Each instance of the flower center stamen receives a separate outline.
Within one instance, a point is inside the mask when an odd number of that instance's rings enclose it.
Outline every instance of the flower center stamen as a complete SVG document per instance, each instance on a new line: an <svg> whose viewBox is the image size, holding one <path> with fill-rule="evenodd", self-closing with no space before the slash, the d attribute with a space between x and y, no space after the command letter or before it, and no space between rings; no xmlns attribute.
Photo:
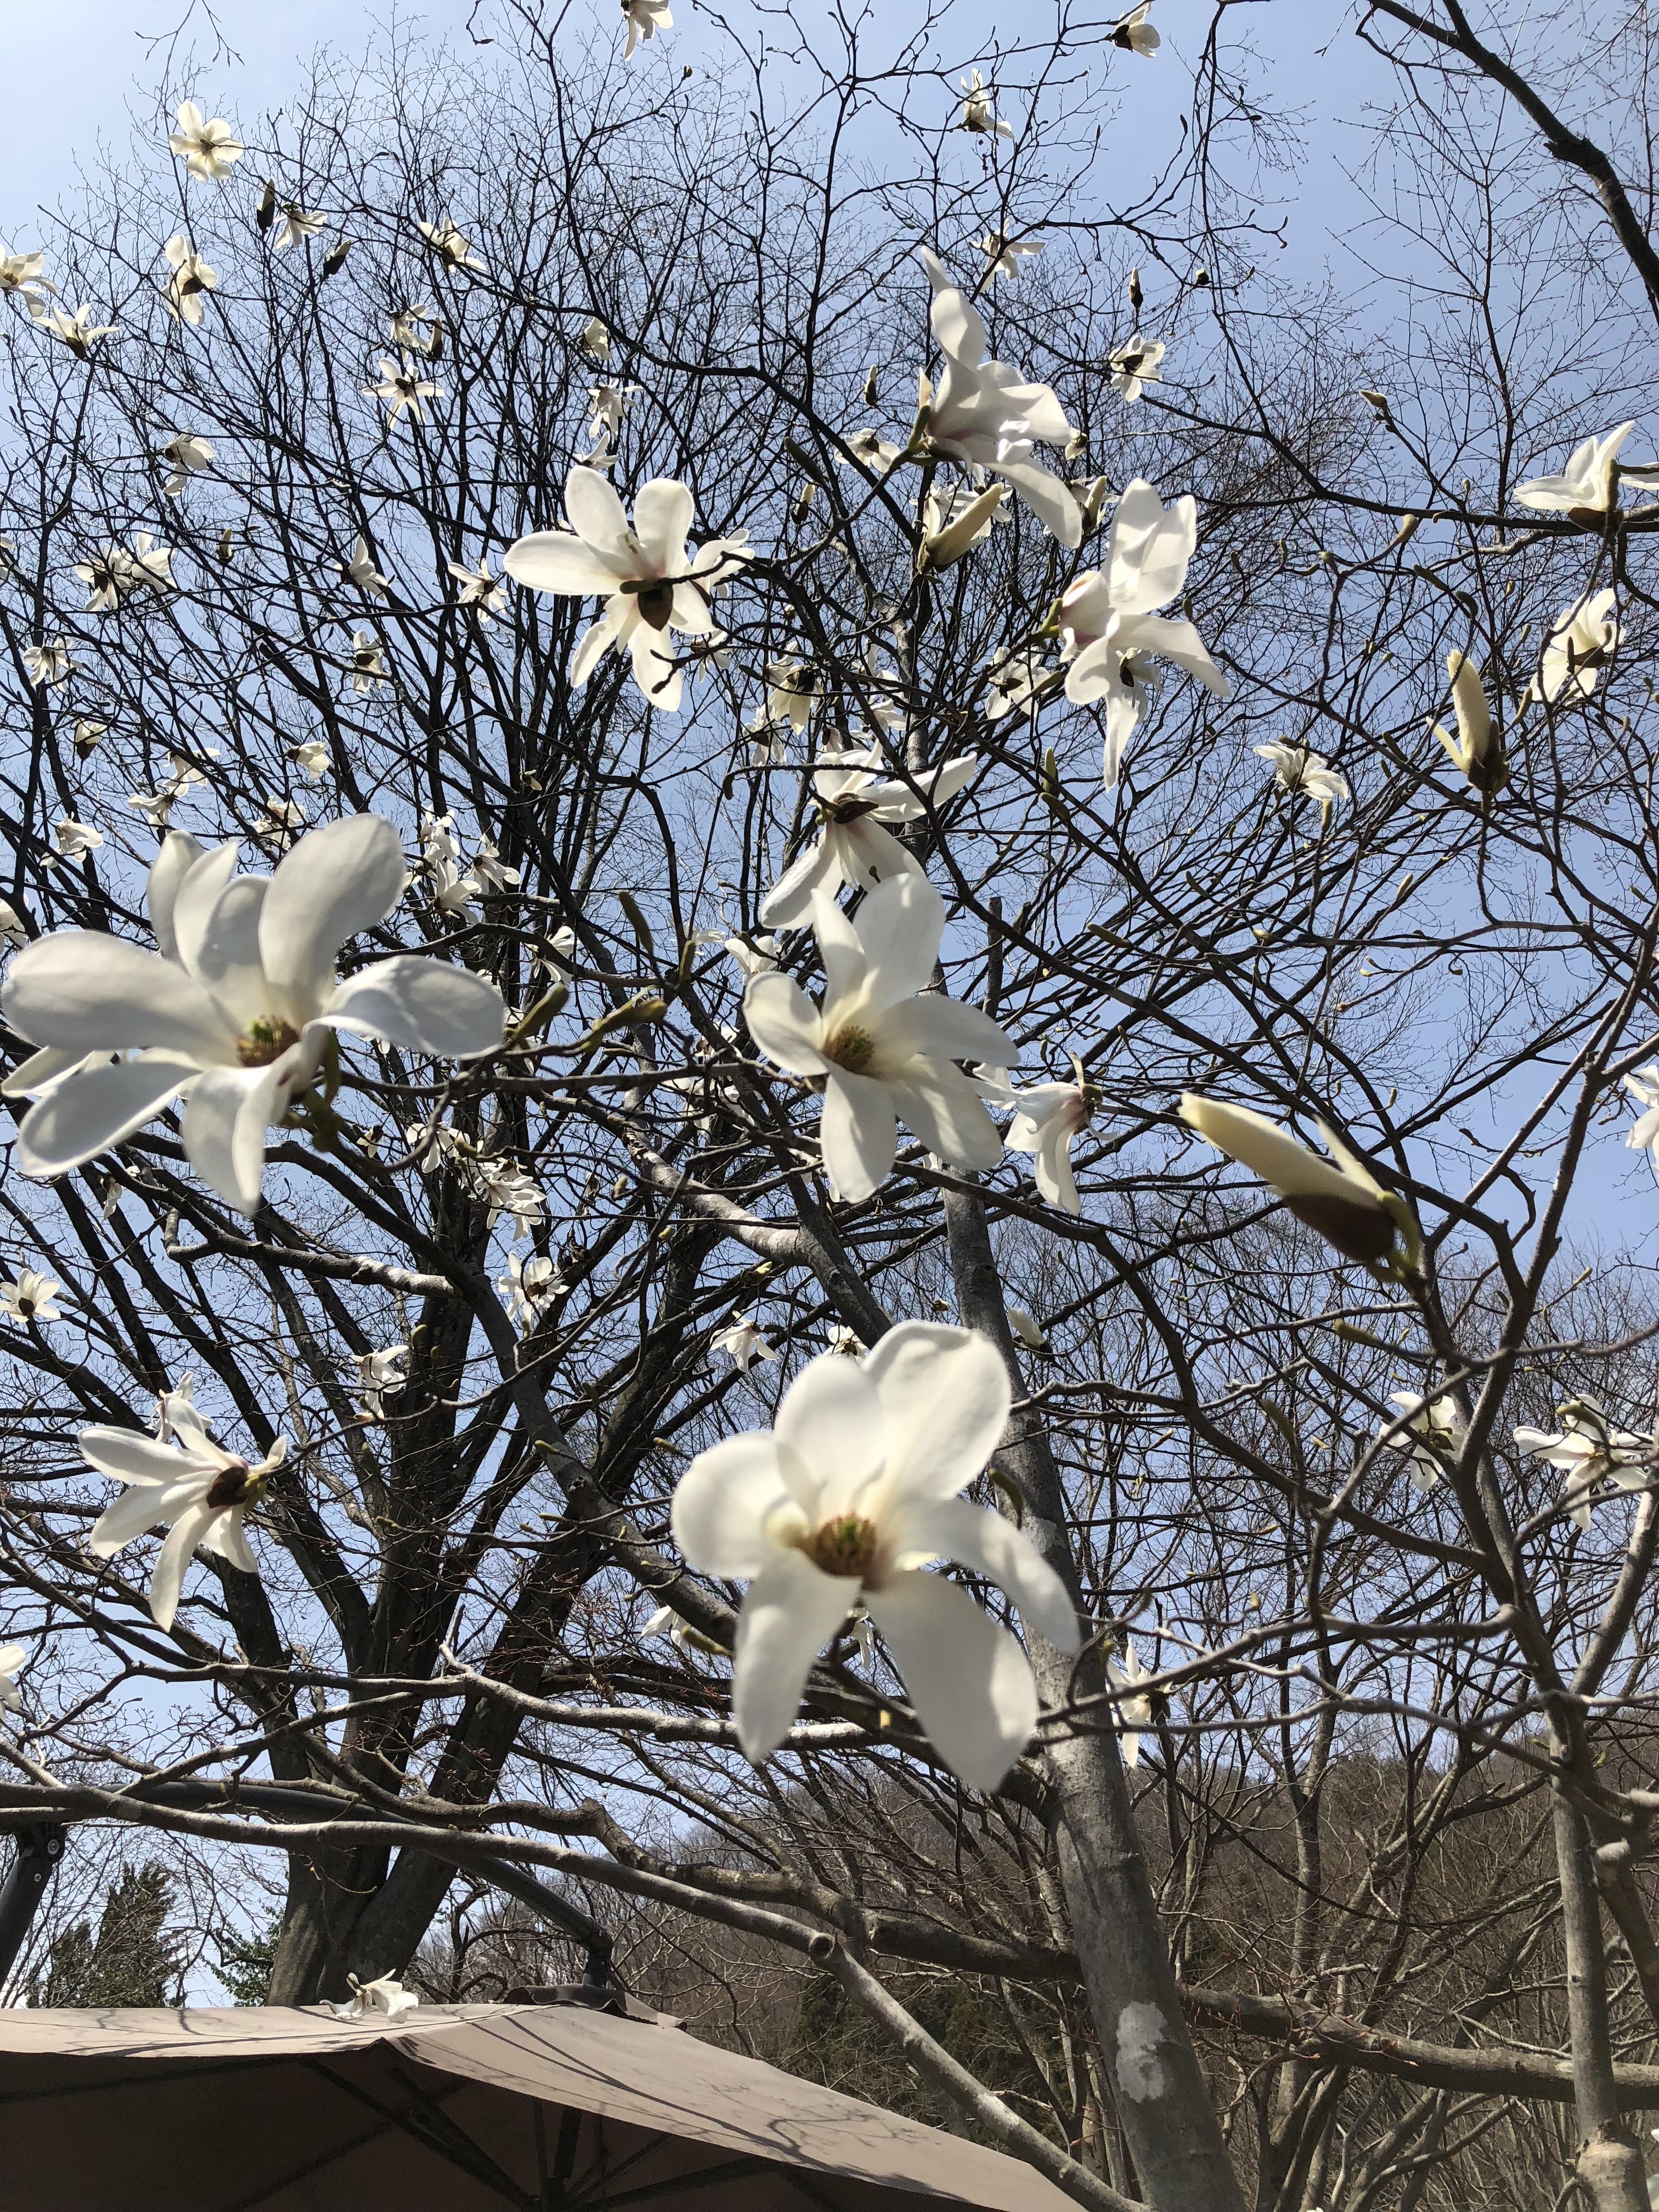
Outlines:
<svg viewBox="0 0 1659 2212"><path fill-rule="evenodd" d="M281 1017L258 1017L249 1024L247 1030L235 1040L238 1060L246 1068L269 1066L299 1041L299 1031Z"/></svg>
<svg viewBox="0 0 1659 2212"><path fill-rule="evenodd" d="M847 1514L824 1522L802 1547L808 1559L824 1573L839 1577L867 1579L877 1564L878 1534L873 1523L857 1514Z"/></svg>
<svg viewBox="0 0 1659 2212"><path fill-rule="evenodd" d="M825 1058L848 1072L861 1073L867 1067L874 1054L874 1042L867 1031L854 1023L850 1022L842 1025L822 1049Z"/></svg>
<svg viewBox="0 0 1659 2212"><path fill-rule="evenodd" d="M264 1494L267 1479L264 1474L255 1474L246 1462L239 1461L218 1474L204 1502L212 1508L222 1509L257 1504Z"/></svg>

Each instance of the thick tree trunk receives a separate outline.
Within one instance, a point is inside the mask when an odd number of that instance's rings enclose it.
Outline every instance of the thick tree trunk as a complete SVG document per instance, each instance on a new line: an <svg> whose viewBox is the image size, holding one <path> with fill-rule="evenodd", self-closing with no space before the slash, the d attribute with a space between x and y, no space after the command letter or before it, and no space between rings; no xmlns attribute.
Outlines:
<svg viewBox="0 0 1659 2212"><path fill-rule="evenodd" d="M1640 2150L1620 2112L1615 2089L1607 2003L1605 1951L1588 1836L1582 1816L1559 1787L1553 1792L1553 1827L1560 1883L1575 2094L1581 2139L1576 2172L1594 2212L1649 2212L1650 2200Z"/></svg>
<svg viewBox="0 0 1659 2212"><path fill-rule="evenodd" d="M1057 1855L1076 1948L1127 2144L1140 2189L1155 2212L1243 2212L1243 2203L1181 2008L1167 1948L1133 1817L1115 1736L1101 1729L1060 1741L1046 1756L1054 1803ZM1026 1499L1024 1528L1081 1605L1078 1572L1069 1541L1059 1474L1041 1420L1034 1413L1016 1412L997 1456ZM998 1345L1021 1396L1024 1390L981 1201L963 1193L946 1193L945 1211L960 1318ZM1092 1656L1079 1664L1027 1630L1029 1649L1044 1703L1063 1704L1074 1691L1090 1697L1105 1689L1104 1669Z"/></svg>

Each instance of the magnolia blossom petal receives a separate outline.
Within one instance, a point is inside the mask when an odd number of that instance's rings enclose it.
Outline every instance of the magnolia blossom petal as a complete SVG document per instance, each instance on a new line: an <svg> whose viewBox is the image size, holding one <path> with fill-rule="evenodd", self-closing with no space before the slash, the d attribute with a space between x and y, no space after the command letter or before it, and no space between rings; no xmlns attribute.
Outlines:
<svg viewBox="0 0 1659 2212"><path fill-rule="evenodd" d="M613 564L613 573L618 579L636 574L639 562L622 500L606 477L597 471L579 466L571 468L566 483L566 513L574 530L606 562Z"/></svg>
<svg viewBox="0 0 1659 2212"><path fill-rule="evenodd" d="M841 1358L814 1360L793 1382L779 1407L773 1432L781 1448L794 1454L817 1480L824 1515L850 1509L846 1502L880 1473L886 1455L887 1432L883 1403L876 1386L856 1362ZM816 1501L800 1500L809 1511Z"/></svg>
<svg viewBox="0 0 1659 2212"><path fill-rule="evenodd" d="M726 1437L695 1458L673 1492L671 1522L675 1542L690 1565L698 1572L728 1577L757 1576L777 1553L778 1547L768 1533L768 1523L792 1503L771 1431L758 1431Z"/></svg>
<svg viewBox="0 0 1659 2212"><path fill-rule="evenodd" d="M821 1121L820 1135L823 1167L834 1197L854 1203L870 1196L891 1170L896 1150L896 1122L892 1085L832 1066L829 1069Z"/></svg>
<svg viewBox="0 0 1659 2212"><path fill-rule="evenodd" d="M892 1577L865 1596L867 1607L890 1649L923 1727L939 1756L969 1787L989 1791L1000 1784L1030 1738L1039 1711L1036 1684L1024 1655L1012 1636L988 1616L967 1592L937 1575L908 1571Z"/></svg>
<svg viewBox="0 0 1659 2212"><path fill-rule="evenodd" d="M278 1110L277 1100L286 1089L299 1047L262 1068L216 1067L204 1072L192 1088L186 1106L182 1131L185 1150L196 1172L223 1200L247 1216L257 1212L261 1201L266 1130Z"/></svg>
<svg viewBox="0 0 1659 2212"><path fill-rule="evenodd" d="M608 563L592 546L568 532L556 530L533 533L520 539L502 555L502 568L517 583L544 592L575 597L612 594L622 571Z"/></svg>
<svg viewBox="0 0 1659 2212"><path fill-rule="evenodd" d="M1083 513L1067 484L1035 462L1012 461L988 464L993 472L1010 483L1050 534L1063 546L1073 550L1082 543Z"/></svg>
<svg viewBox="0 0 1659 2212"><path fill-rule="evenodd" d="M204 856L204 848L189 834L175 830L168 832L151 864L148 877L146 902L149 921L161 954L169 960L178 957L173 927L173 902L185 877Z"/></svg>
<svg viewBox="0 0 1659 2212"><path fill-rule="evenodd" d="M171 1629L180 1597L185 1571L199 1540L217 1510L203 1501L186 1508L173 1524L158 1558L149 1588L149 1607L153 1620L164 1632Z"/></svg>
<svg viewBox="0 0 1659 2212"><path fill-rule="evenodd" d="M997 1585L1018 1607L1028 1629L1036 1629L1063 1652L1076 1653L1081 1641L1076 1607L1061 1579L1020 1530L997 1514L955 1498L913 1503L896 1510L890 1524L895 1542L902 1553L921 1558L944 1557L957 1561Z"/></svg>
<svg viewBox="0 0 1659 2212"><path fill-rule="evenodd" d="M15 957L0 1000L6 1023L31 1042L85 1052L155 1047L193 1059L216 1060L225 1055L231 1042L226 1023L210 994L183 969L139 946L100 933L66 929L37 939Z"/></svg>
<svg viewBox="0 0 1659 2212"><path fill-rule="evenodd" d="M654 572L667 576L684 569L686 542L694 515L693 496L688 486L674 479L654 478L641 485L634 500L634 531Z"/></svg>
<svg viewBox="0 0 1659 2212"><path fill-rule="evenodd" d="M359 815L324 824L298 842L276 869L264 907L259 940L265 975L273 986L289 994L296 1027L319 1010L333 989L335 955L343 945L384 920L395 907L409 878L400 837L392 822L380 816Z"/></svg>
<svg viewBox="0 0 1659 2212"><path fill-rule="evenodd" d="M870 1012L879 1012L925 990L932 980L945 922L943 896L923 874L906 872L882 884L867 895L855 921L866 964L862 1003ZM814 927L821 932L830 917L822 908L815 911ZM999 1032L997 1052L1000 1058L1006 1047Z"/></svg>
<svg viewBox="0 0 1659 2212"><path fill-rule="evenodd" d="M905 875L922 877L925 872L916 857L871 815L844 823L830 823L825 837L842 880L852 882L868 891ZM824 887L832 891L837 886L831 878Z"/></svg>
<svg viewBox="0 0 1659 2212"><path fill-rule="evenodd" d="M987 1171L997 1165L1003 1152L1003 1141L972 1083L947 1061L917 1058L887 1085L894 1104L913 1133L942 1159L957 1169ZM1001 1050L1007 1051L1007 1040L1001 1039Z"/></svg>
<svg viewBox="0 0 1659 2212"><path fill-rule="evenodd" d="M752 977L746 988L744 1001L744 1018L753 1038L763 1052L790 1073L806 1076L825 1073L828 1065L817 1046L822 1025L816 1010L793 979L775 969Z"/></svg>
<svg viewBox="0 0 1659 2212"><path fill-rule="evenodd" d="M894 1028L910 1042L913 1051L947 1060L965 1060L1001 1066L1009 1059L1010 1040L997 1024L980 1008L930 991L892 1015Z"/></svg>
<svg viewBox="0 0 1659 2212"><path fill-rule="evenodd" d="M78 1431L76 1441L84 1457L94 1469L122 1482L154 1487L171 1485L198 1464L194 1457L142 1431L123 1428L96 1426ZM228 1456L210 1446L213 1463L223 1462Z"/></svg>
<svg viewBox="0 0 1659 2212"><path fill-rule="evenodd" d="M467 969L431 957L409 955L394 957L360 972L337 988L325 1018L331 1026L379 1037L397 1047L456 1060L475 1057L498 1048L502 1042L504 1006L495 985Z"/></svg>
<svg viewBox="0 0 1659 2212"><path fill-rule="evenodd" d="M47 1089L61 1075L88 1062L99 1062L100 1055L84 1054L76 1048L46 1048L29 1055L0 1083L0 1097L13 1099L29 1097ZM101 1059L106 1062L110 1055L104 1054Z"/></svg>
<svg viewBox="0 0 1659 2212"><path fill-rule="evenodd" d="M569 664L568 679L574 689L583 685L611 646L622 645L629 636L638 619L636 605L620 595L611 599L603 616L585 632Z"/></svg>
<svg viewBox="0 0 1659 2212"><path fill-rule="evenodd" d="M1197 544L1196 503L1190 494L1175 501L1165 509L1155 488L1146 479L1136 478L1127 486L1115 510L1107 552L1106 579L1109 604L1122 614L1145 614L1178 598L1184 589L1188 567Z"/></svg>
<svg viewBox="0 0 1659 2212"><path fill-rule="evenodd" d="M863 1361L865 1375L876 1384L886 1415L890 1467L902 1469L905 1492L909 1498L953 1498L984 1469L1006 1427L1012 1404L1012 1384L1003 1359L988 1339L971 1331L929 1322L904 1322L886 1333Z"/></svg>
<svg viewBox="0 0 1659 2212"><path fill-rule="evenodd" d="M242 1510L234 1508L216 1514L198 1539L198 1548L222 1558L242 1572L258 1574L258 1563L246 1540Z"/></svg>
<svg viewBox="0 0 1659 2212"><path fill-rule="evenodd" d="M88 1549L96 1558L109 1558L165 1519L160 1489L155 1484L138 1481L115 1498L96 1521L88 1538Z"/></svg>
<svg viewBox="0 0 1659 2212"><path fill-rule="evenodd" d="M16 1163L25 1176L50 1178L82 1164L120 1143L150 1120L197 1073L192 1064L159 1056L111 1064L82 1073L58 1085L32 1108L19 1127Z"/></svg>
<svg viewBox="0 0 1659 2212"><path fill-rule="evenodd" d="M795 927L811 919L814 897L820 890L833 894L842 873L827 834L799 853L768 894L759 910L758 920L763 928L772 929Z"/></svg>
<svg viewBox="0 0 1659 2212"><path fill-rule="evenodd" d="M824 1574L797 1550L775 1551L750 1584L741 1609L736 1641L732 1706L742 1749L757 1763L781 1742L797 1714L806 1677L813 1661L845 1621L860 1589L855 1579Z"/></svg>

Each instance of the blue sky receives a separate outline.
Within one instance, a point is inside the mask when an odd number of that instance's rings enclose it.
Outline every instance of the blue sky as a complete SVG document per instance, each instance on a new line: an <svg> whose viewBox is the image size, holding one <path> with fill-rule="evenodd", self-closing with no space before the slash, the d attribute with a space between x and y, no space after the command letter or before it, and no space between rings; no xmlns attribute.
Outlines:
<svg viewBox="0 0 1659 2212"><path fill-rule="evenodd" d="M233 120L279 106L298 82L306 58L323 43L352 54L374 40L389 10L362 0L223 0L210 20L202 0L0 0L0 61L11 84L27 87L28 97L13 101L0 144L0 237L17 249L34 242L39 209L73 198L79 166L103 147L123 149L136 125L148 136L158 127L150 88L166 66L169 40L184 17L180 51L195 48L204 94ZM1354 41L1347 14L1321 0L1263 0L1234 13L1237 35L1249 35L1271 63L1264 76L1279 100L1305 106L1315 119L1307 167L1293 186L1292 251L1298 274L1316 275L1354 206L1337 169L1364 85L1381 88L1376 64ZM1189 82L1180 52L1200 39L1209 19L1208 0L1162 0L1155 13L1168 43L1153 63L1124 62L1117 82L1127 96L1109 125L1128 198L1173 146ZM1030 12L1006 0L963 0L952 21L951 50L968 61L974 40L1030 33ZM398 21L441 36L461 33L470 0L434 0L432 6L399 10ZM670 40L693 53L702 41L687 6ZM878 19L889 25L921 12L911 0L881 0ZM574 0L601 21L614 19L614 0ZM214 22L234 59L215 58Z"/></svg>

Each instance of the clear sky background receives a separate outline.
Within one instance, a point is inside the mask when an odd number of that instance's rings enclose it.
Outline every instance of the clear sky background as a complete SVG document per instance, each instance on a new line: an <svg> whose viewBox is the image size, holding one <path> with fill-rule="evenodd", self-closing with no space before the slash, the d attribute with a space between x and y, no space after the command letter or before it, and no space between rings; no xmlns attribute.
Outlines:
<svg viewBox="0 0 1659 2212"><path fill-rule="evenodd" d="M34 241L40 209L73 199L81 163L125 147L136 125L146 136L157 131L153 91L175 36L206 64L215 50L215 27L235 58L204 67L199 82L211 108L237 121L278 107L299 83L307 57L321 45L353 56L374 41L392 12L376 0L222 0L210 16L203 0L0 0L0 79L15 88L0 140L0 238L18 250ZM1352 38L1353 9L1326 0L1263 0L1233 12L1229 31L1256 44L1269 64L1263 76L1277 100L1305 110L1312 124L1308 161L1299 177L1283 180L1294 197L1291 249L1298 275L1316 276L1361 210L1340 178L1342 160L1360 151L1352 127L1366 88L1385 89L1382 68ZM1162 0L1154 10L1167 45L1152 63L1123 57L1118 82L1126 97L1111 121L1111 145L1130 198L1172 149L1190 82L1180 55L1201 40L1209 21L1208 0ZM1029 34L1038 13L1016 0L966 0L952 19L952 47L969 62L973 39ZM433 0L397 9L397 21L438 36L463 35L470 0ZM694 53L702 42L690 4L665 42ZM879 20L897 24L919 12L912 0L880 0ZM614 0L575 0L592 8L595 22L617 21Z"/></svg>

